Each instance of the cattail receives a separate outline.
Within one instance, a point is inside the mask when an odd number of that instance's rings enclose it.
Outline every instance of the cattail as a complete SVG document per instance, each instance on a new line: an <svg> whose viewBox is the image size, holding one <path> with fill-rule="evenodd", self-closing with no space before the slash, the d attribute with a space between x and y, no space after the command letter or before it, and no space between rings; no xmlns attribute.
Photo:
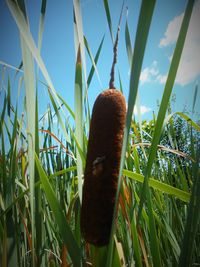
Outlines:
<svg viewBox="0 0 200 267"><path fill-rule="evenodd" d="M102 92L97 98L93 107L90 128L86 164L84 178L83 193L81 213L81 231L86 241L96 246L103 246L108 244L110 236L112 224L117 187L123 138L126 115L126 104L125 99L121 92L115 89L114 84L114 69L117 59L117 48L122 12L121 12L118 29L114 46L113 48L114 54L113 62L111 70L111 76L109 85L109 89Z"/></svg>
<svg viewBox="0 0 200 267"><path fill-rule="evenodd" d="M115 200L118 179L123 136L126 113L126 104L123 95L115 89L108 89L101 93L97 98L94 105L92 113L88 146L86 165L84 179L83 194L81 214L81 231L86 241L97 246L101 246L106 245L109 241L110 234L112 223Z"/></svg>

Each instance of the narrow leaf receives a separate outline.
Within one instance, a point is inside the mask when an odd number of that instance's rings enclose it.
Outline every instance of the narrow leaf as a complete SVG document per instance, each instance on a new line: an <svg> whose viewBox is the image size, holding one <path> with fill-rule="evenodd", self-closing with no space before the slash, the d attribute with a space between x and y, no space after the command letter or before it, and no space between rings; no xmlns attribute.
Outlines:
<svg viewBox="0 0 200 267"><path fill-rule="evenodd" d="M59 229L60 234L66 246L75 267L76 266L81 266L81 258L80 249L77 244L74 238L73 234L64 214L59 202L51 185L46 174L45 173L43 169L40 161L37 155L35 153L35 160L40 177L43 189L44 189L46 196L53 213Z"/></svg>

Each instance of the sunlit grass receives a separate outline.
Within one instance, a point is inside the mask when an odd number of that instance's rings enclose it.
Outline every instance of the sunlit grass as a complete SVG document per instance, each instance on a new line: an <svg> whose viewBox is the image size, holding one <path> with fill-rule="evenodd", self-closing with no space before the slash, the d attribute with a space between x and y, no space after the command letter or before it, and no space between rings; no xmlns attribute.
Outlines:
<svg viewBox="0 0 200 267"><path fill-rule="evenodd" d="M90 49L90 45L83 34L81 13L79 1L74 1L75 31L78 36L74 46L80 53L77 57L75 72L74 90L75 110L71 109L68 103L56 91L40 54L44 24L46 0L42 4L37 48L30 33L22 4L18 6L11 0L6 1L20 31L23 66L23 74L25 93L25 105L21 115L18 107L22 102L13 103L11 96L12 88L10 78L6 84L6 91L3 96L1 111L0 132L0 262L1 267L12 266L160 266L185 266L200 264L200 241L199 237L200 203L199 187L200 181L199 158L200 149L199 144L200 126L187 115L181 112L167 114L170 106L170 98L185 39L194 1L189 1L171 64L170 69L158 115L148 122L144 121L136 122L133 116L133 110L136 100L139 80L144 54L149 52L145 49L154 9L154 1L143 1L139 18L134 50L131 46L128 21L126 25L126 42L128 59L131 66L130 84L127 117L115 211L116 219L113 223L110 245L98 248L86 243L80 233L80 215L83 178L90 118L90 111L88 101L89 87L95 72L101 85L97 67L104 41L103 36L94 57ZM35 72L33 58L44 77L50 105L44 117L44 125L38 117L38 95L36 90L41 84ZM112 43L113 39L112 11L109 7L109 3L104 0L104 6ZM92 66L87 77L88 68L85 61L85 52L88 53ZM193 104L194 109L197 95L196 89ZM6 71L16 71L7 65ZM1 81L5 83L2 71ZM54 124L55 117L59 130Z"/></svg>

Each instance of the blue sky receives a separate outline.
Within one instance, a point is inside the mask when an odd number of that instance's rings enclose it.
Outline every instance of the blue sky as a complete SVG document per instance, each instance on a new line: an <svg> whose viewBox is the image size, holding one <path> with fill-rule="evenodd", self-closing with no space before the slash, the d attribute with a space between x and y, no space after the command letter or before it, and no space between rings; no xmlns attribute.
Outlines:
<svg viewBox="0 0 200 267"><path fill-rule="evenodd" d="M162 0L158 0L156 4L146 49L140 81L139 90L141 109L143 119L151 119L153 110L157 114L157 102L161 100L167 74L184 11L187 3L185 0L177 1L172 0L166 1ZM75 57L73 23L73 0L62 0L58 1L52 0L47 2L41 55L52 80L55 88L72 108L74 107L74 91ZM101 82L99 83L95 74L89 89L89 99L91 108L95 99L100 92L108 87L111 66L113 58L112 51L112 44L109 32L104 8L102 0L81 0L81 9L83 21L83 30L88 42L94 56L105 33L105 38L99 61L97 67ZM176 101L173 107L173 111L183 111L185 107L190 111L192 104L195 86L200 81L200 32L199 28L200 22L200 0L197 0L195 5L181 61L173 91L176 95ZM21 52L19 34L16 24L10 13L4 0L0 0L0 34L1 38L0 49L0 61L15 67L18 67L21 61ZM121 28L118 53L118 61L116 71L116 86L119 87L117 71L120 70L124 93L127 100L129 87L129 67L125 44L125 30L126 12L124 12ZM40 13L40 9L41 1L37 0L33 1L26 1L31 32L37 44ZM124 5L128 7L128 23L133 46L134 41L141 1L126 0ZM2 76L3 68L1 63L0 68L0 98L2 99L4 89L7 82L7 74L11 77L12 98L13 104L15 104L19 80L23 73L19 73L16 79L14 79L15 71L7 67L4 71L4 79L2 82ZM116 33L122 0L110 0L109 3L114 33ZM40 116L44 113L50 101L45 87L39 83L39 100ZM91 63L87 55L86 58L87 74L90 72ZM198 91L196 107L200 106L200 93Z"/></svg>

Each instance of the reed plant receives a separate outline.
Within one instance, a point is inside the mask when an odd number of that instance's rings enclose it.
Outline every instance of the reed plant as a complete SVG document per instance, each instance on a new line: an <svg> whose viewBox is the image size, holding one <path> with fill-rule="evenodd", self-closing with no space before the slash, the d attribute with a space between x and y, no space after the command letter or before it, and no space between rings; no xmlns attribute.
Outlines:
<svg viewBox="0 0 200 267"><path fill-rule="evenodd" d="M46 9L46 1L42 0L38 39L38 44L35 43L29 28L28 17L24 1L5 0L19 30L22 54L22 64L15 74L16 78L23 66L23 72L19 80L19 90L24 80L25 94L22 109L19 113L19 102L13 103L11 82L8 78L1 108L0 131L0 261L1 267L12 266L26 267L31 266L114 266L200 266L200 195L199 191L200 181L200 125L183 112L170 113L170 100L194 4L193 0L188 1L169 71L158 113L149 121L136 121L133 115L133 109L136 103L140 75L147 42L156 1L142 0L134 46L131 43L131 33L126 21L125 36L127 55L131 70L130 75L128 103L119 171L109 243L100 247L88 243L81 234L80 220L82 203L82 191L88 143L88 136L91 114L88 97L90 84L95 73L99 77L97 66L104 43L104 36L97 48L96 55L92 54L87 36L83 31L80 3L78 0L73 1L74 15L75 49L77 55L75 67L74 95L75 107L73 111L66 100L56 91L51 78L40 54ZM42 83L46 87L50 104L42 119L38 115L38 90ZM114 40L112 16L108 0L103 0L103 4L112 41ZM86 71L86 52L91 60L91 66L88 77ZM44 82L39 81L38 68L44 78ZM197 86L193 104L194 109L198 91ZM4 74L2 70L1 81L5 84ZM119 78L122 93L123 84ZM60 127L55 127L54 119ZM10 69L6 68L9 78Z"/></svg>

